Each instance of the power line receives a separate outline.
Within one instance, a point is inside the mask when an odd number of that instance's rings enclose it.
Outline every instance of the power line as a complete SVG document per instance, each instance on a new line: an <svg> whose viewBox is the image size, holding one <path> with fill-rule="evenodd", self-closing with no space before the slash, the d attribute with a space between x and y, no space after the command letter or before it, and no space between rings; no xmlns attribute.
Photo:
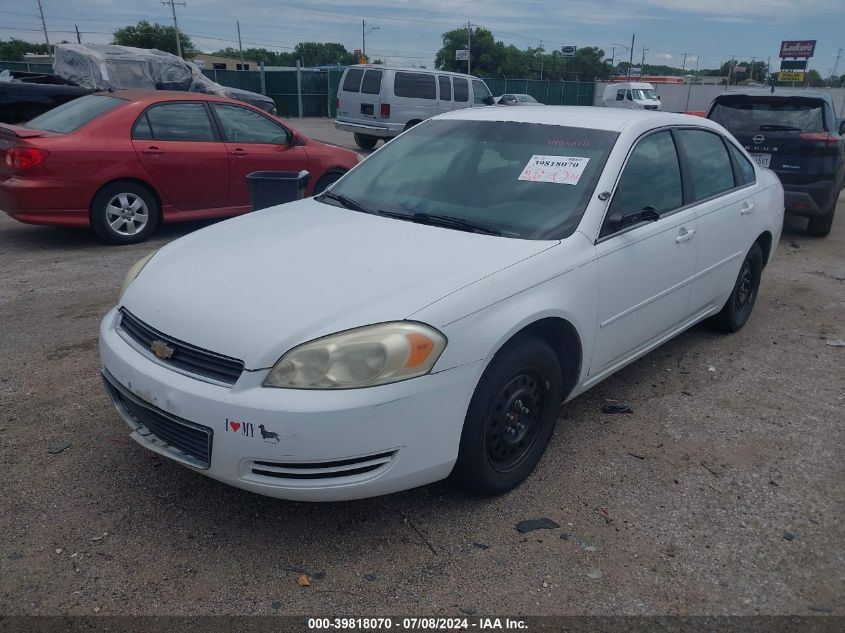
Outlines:
<svg viewBox="0 0 845 633"><path fill-rule="evenodd" d="M173 21L175 33L176 41L177 54L181 59L182 55L180 36L177 20L175 5L183 6L187 6L185 2L177 2L174 0L161 0L161 4L165 6L169 5L172 11ZM39 1L40 6L40 0Z"/></svg>

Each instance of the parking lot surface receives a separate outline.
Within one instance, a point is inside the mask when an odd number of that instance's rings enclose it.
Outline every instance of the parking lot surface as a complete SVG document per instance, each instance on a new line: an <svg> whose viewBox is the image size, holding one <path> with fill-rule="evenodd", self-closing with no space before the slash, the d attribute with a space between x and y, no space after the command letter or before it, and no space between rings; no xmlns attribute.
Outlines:
<svg viewBox="0 0 845 633"><path fill-rule="evenodd" d="M295 503L264 498L211 481L136 445L108 400L98 374L97 331L100 318L118 300L118 288L129 266L148 252L207 223L165 226L147 243L125 247L104 247L87 231L21 225L0 214L0 526L0 612L7 614L467 614L845 614L843 419L845 415L845 195L830 238L807 238L803 221L788 221L775 258L766 269L754 314L744 330L728 337L700 324L563 407L556 433L536 473L512 493L492 499L467 496L442 483L382 498L334 504ZM351 146L351 135L334 131L330 121L290 121L316 139ZM633 414L602 414L607 399L629 404ZM524 532L534 518L554 527ZM310 576L310 587L296 583L302 574Z"/></svg>

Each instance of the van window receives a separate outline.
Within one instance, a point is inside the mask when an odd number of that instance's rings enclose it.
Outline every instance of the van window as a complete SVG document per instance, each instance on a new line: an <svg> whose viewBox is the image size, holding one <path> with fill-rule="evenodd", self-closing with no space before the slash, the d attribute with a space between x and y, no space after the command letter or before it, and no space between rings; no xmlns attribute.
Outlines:
<svg viewBox="0 0 845 633"><path fill-rule="evenodd" d="M381 84L383 71L379 70L367 70L364 75L363 81L361 85L361 93L368 94L379 94L381 89Z"/></svg>
<svg viewBox="0 0 845 633"><path fill-rule="evenodd" d="M451 90L451 82L449 76L438 76L440 95L440 101L452 101Z"/></svg>
<svg viewBox="0 0 845 633"><path fill-rule="evenodd" d="M479 105L485 105L485 99L491 95L490 91L482 81L478 80L473 80L472 84L473 90L473 96L474 104Z"/></svg>
<svg viewBox="0 0 845 633"><path fill-rule="evenodd" d="M467 79L455 77L453 78L454 96L454 101L459 102L467 102L469 98Z"/></svg>
<svg viewBox="0 0 845 633"><path fill-rule="evenodd" d="M362 78L364 74L364 70L359 68L349 68L345 76L342 89L346 92L359 92Z"/></svg>
<svg viewBox="0 0 845 633"><path fill-rule="evenodd" d="M616 100L619 101L623 101L625 97L625 90L623 89L619 89L621 90L617 90Z"/></svg>
<svg viewBox="0 0 845 633"><path fill-rule="evenodd" d="M400 97L436 100L436 95L435 78L433 74L422 73L396 72L394 79L394 92L395 96Z"/></svg>

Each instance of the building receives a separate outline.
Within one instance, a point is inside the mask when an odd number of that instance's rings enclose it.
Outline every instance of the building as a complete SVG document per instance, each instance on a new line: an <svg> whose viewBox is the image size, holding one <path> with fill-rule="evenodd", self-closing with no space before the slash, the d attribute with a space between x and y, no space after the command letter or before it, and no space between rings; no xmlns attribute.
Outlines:
<svg viewBox="0 0 845 633"><path fill-rule="evenodd" d="M259 63L252 60L244 60L243 62L238 58L232 58L219 56L203 53L197 53L191 61L197 65L200 69L207 70L259 70Z"/></svg>

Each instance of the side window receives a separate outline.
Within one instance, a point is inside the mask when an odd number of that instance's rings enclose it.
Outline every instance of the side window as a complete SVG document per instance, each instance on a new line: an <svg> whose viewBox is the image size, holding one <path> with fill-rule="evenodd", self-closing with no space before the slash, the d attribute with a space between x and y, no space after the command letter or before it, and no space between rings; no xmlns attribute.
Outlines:
<svg viewBox="0 0 845 633"><path fill-rule="evenodd" d="M459 102L465 102L469 101L468 84L467 79L455 77L453 79L454 97L454 101Z"/></svg>
<svg viewBox="0 0 845 633"><path fill-rule="evenodd" d="M231 142L266 144L287 144L289 140L289 135L286 129L263 116L246 108L232 105L224 105L214 104L213 108L220 122L225 140Z"/></svg>
<svg viewBox="0 0 845 633"><path fill-rule="evenodd" d="M628 101L632 101L633 100L631 91L627 89L626 94L626 98Z"/></svg>
<svg viewBox="0 0 845 633"><path fill-rule="evenodd" d="M186 141L205 142L217 140L214 134L213 128L204 104L198 103L185 103L176 102L152 106L147 110L146 115L152 138L156 140L171 141Z"/></svg>
<svg viewBox="0 0 845 633"><path fill-rule="evenodd" d="M472 80L473 96L473 102L477 105L485 105L484 101L491 93L485 84L479 80Z"/></svg>
<svg viewBox="0 0 845 633"><path fill-rule="evenodd" d="M361 93L368 94L380 94L383 71L379 70L366 70L361 86Z"/></svg>
<svg viewBox="0 0 845 633"><path fill-rule="evenodd" d="M359 68L349 68L347 71L343 81L342 90L346 92L359 92L364 70Z"/></svg>
<svg viewBox="0 0 845 633"><path fill-rule="evenodd" d="M607 218L617 213L627 215L651 208L660 213L665 213L682 206L683 196L681 173L675 146L670 131L662 131L650 135L639 141L629 157L621 176ZM606 220L601 232L602 236L612 233L618 229Z"/></svg>
<svg viewBox="0 0 845 633"><path fill-rule="evenodd" d="M440 96L440 101L452 101L451 90L451 82L449 76L438 76Z"/></svg>
<svg viewBox="0 0 845 633"><path fill-rule="evenodd" d="M677 131L679 141L684 150L689 164L689 168L692 179L693 197L696 201L704 199L735 187L733 171L729 156L722 139L716 134L708 131L687 129Z"/></svg>
<svg viewBox="0 0 845 633"><path fill-rule="evenodd" d="M150 140L153 138L151 129L145 113L140 116L135 125L132 134L132 138L135 140Z"/></svg>
<svg viewBox="0 0 845 633"><path fill-rule="evenodd" d="M617 90L616 101L621 101L625 99L625 90L623 89L619 89L621 90Z"/></svg>
<svg viewBox="0 0 845 633"><path fill-rule="evenodd" d="M400 97L436 100L436 86L434 74L422 73L396 72L394 78L394 95Z"/></svg>
<svg viewBox="0 0 845 633"><path fill-rule="evenodd" d="M755 169L749 160L731 143L726 143L735 163L738 167L742 181L737 184L753 184L756 179Z"/></svg>

